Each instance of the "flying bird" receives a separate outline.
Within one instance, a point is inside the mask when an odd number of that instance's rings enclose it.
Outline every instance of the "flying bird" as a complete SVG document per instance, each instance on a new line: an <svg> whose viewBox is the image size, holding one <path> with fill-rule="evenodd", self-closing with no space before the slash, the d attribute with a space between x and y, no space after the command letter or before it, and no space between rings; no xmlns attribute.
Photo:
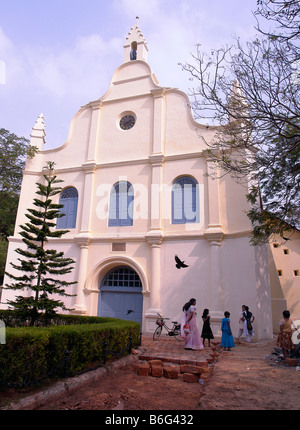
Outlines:
<svg viewBox="0 0 300 430"><path fill-rule="evenodd" d="M181 261L177 255L175 255L176 267L178 269L185 268L189 266L187 265L186 265L184 261Z"/></svg>
<svg viewBox="0 0 300 430"><path fill-rule="evenodd" d="M127 310L127 312L126 316L129 315L129 314L134 312L134 310Z"/></svg>

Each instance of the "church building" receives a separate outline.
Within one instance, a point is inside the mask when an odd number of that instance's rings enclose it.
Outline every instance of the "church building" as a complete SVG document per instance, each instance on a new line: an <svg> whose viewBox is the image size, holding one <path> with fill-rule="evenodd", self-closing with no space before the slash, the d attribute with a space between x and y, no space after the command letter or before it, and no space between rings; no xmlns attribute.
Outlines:
<svg viewBox="0 0 300 430"><path fill-rule="evenodd" d="M217 127L208 127L194 120L187 95L178 89L160 86L147 61L148 45L137 23L126 37L123 61L114 73L106 93L100 98L86 104L73 116L66 142L55 149L45 150L45 128L43 115L39 116L32 130L31 143L39 148L37 155L26 162L14 236L10 237L6 271L13 272L10 263L17 259L16 248L25 246L21 239L19 226L26 222L25 214L35 196L37 182L43 181L43 168L48 160L55 163L55 175L64 181L62 192L53 201L63 204L65 216L58 220L56 227L70 230L60 238L49 240L49 246L63 252L76 261L75 269L65 277L69 281L77 281L68 292L77 295L66 299L66 305L76 314L106 316L139 321L143 332L153 332L158 313L173 320L181 320L183 305L192 298L196 299L198 329L202 329L202 313L205 307L210 311L212 329L215 335L219 334L224 311L230 311L233 334L237 335L241 305L247 305L255 316L254 327L256 339L271 338L273 333L268 252L268 246L250 246L251 224L245 212L250 208L246 199L247 185L237 183L229 174L214 180L212 174L216 168L205 155L206 143L214 138ZM2 308L8 299L12 299L13 290L2 290ZM10 282L6 277L3 284Z"/></svg>

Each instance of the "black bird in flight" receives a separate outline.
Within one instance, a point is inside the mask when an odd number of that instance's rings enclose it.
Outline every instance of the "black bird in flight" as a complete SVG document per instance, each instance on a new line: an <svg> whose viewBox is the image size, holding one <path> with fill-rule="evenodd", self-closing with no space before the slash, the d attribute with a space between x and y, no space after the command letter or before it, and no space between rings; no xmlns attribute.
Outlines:
<svg viewBox="0 0 300 430"><path fill-rule="evenodd" d="M181 261L177 255L175 255L176 267L178 269L185 268L189 266L187 265L186 265L184 261Z"/></svg>
<svg viewBox="0 0 300 430"><path fill-rule="evenodd" d="M132 310L127 310L127 312L126 316L129 315L129 314L135 312Z"/></svg>

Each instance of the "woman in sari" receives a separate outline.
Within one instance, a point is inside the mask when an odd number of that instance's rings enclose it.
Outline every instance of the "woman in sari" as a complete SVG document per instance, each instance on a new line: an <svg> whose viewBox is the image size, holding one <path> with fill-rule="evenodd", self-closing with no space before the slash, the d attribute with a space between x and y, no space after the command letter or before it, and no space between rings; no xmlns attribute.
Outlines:
<svg viewBox="0 0 300 430"><path fill-rule="evenodd" d="M196 320L196 307L195 309L196 300L193 298L183 306L183 315L181 327L181 336L185 339L184 349L200 350L204 349L204 347L197 327ZM187 331L186 326L189 326Z"/></svg>
<svg viewBox="0 0 300 430"><path fill-rule="evenodd" d="M284 358L288 358L289 357L289 353L292 349L293 347L292 336L292 326L293 322L290 317L290 313L288 310L284 310L286 311L283 311L283 317L280 322L280 331L277 338L277 344L282 350Z"/></svg>

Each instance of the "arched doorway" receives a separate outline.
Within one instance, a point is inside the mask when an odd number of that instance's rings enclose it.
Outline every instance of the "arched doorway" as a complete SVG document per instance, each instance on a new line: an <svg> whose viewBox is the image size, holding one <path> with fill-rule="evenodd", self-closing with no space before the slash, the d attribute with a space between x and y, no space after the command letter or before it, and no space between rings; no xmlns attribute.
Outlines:
<svg viewBox="0 0 300 430"><path fill-rule="evenodd" d="M104 277L100 285L100 294L98 304L98 316L118 318L135 321L139 322L142 326L142 313L143 305L142 284L138 274L133 269L128 266L119 266L110 270Z"/></svg>

